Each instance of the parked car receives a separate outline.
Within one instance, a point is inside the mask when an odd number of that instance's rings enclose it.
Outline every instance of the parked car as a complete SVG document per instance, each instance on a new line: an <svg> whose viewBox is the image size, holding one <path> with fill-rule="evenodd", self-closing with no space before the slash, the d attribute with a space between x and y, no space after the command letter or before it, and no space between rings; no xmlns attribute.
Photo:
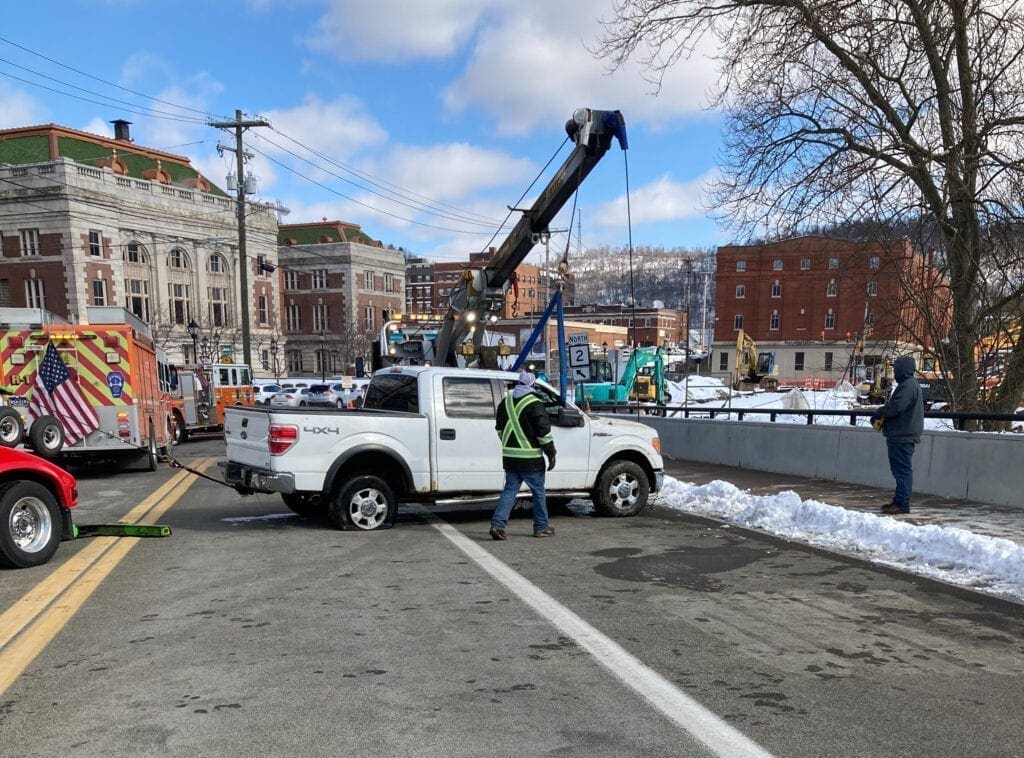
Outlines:
<svg viewBox="0 0 1024 758"><path fill-rule="evenodd" d="M309 388L285 388L271 397L268 405L275 408L290 407L304 407L308 405Z"/></svg>
<svg viewBox="0 0 1024 758"><path fill-rule="evenodd" d="M270 400L273 395L283 390L283 386L276 384L253 385L254 399L257 404L268 405Z"/></svg>
<svg viewBox="0 0 1024 758"><path fill-rule="evenodd" d="M71 474L42 458L19 449L0 447L0 565L23 568L41 565L52 557L62 539L72 539L75 531L69 510L77 505L77 481Z"/></svg>
<svg viewBox="0 0 1024 758"><path fill-rule="evenodd" d="M339 383L318 384L314 384L309 387L308 400L308 404L313 407L328 407L343 408L347 407L349 399L343 384Z"/></svg>

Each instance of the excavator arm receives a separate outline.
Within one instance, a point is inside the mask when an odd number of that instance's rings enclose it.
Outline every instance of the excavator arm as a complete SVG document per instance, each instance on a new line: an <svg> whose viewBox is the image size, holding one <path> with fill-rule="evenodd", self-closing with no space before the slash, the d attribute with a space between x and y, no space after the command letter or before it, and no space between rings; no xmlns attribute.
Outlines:
<svg viewBox="0 0 1024 758"><path fill-rule="evenodd" d="M574 149L530 208L526 211L485 267L481 269L464 271L461 283L450 296L448 310L434 340L431 358L436 365L457 366L456 355L472 334L472 353L478 355L487 321L499 314L512 274L533 248L540 234L547 233L550 223L611 146L612 138L616 139L623 150L628 148L624 121L620 111L606 111L580 108L566 124L566 131L575 144Z"/></svg>

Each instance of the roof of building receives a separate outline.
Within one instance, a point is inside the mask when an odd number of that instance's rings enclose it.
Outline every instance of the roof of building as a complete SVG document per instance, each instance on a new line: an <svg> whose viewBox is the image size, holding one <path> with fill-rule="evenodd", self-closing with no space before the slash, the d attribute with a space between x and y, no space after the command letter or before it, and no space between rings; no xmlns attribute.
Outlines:
<svg viewBox="0 0 1024 758"><path fill-rule="evenodd" d="M0 130L0 163L18 165L47 162L63 157L88 165L111 168L115 173L140 179L153 179L165 183L192 188L226 197L225 192L213 184L191 165L189 158L179 155L138 145L131 141L98 135L51 123L4 130Z"/></svg>
<svg viewBox="0 0 1024 758"><path fill-rule="evenodd" d="M384 247L383 243L370 237L358 224L336 220L330 221L323 219L322 221L297 224L279 225L278 239L279 245L303 245L341 243L346 242L355 243L377 247Z"/></svg>

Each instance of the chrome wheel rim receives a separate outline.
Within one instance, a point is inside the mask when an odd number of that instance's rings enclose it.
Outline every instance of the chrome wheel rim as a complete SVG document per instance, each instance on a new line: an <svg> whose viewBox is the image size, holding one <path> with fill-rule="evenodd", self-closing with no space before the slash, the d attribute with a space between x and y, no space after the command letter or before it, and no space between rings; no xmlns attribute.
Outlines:
<svg viewBox="0 0 1024 758"><path fill-rule="evenodd" d="M383 524L387 516L388 510L388 502L384 493L374 487L367 487L354 492L349 503L349 514L352 524L358 528L367 530L376 528Z"/></svg>
<svg viewBox="0 0 1024 758"><path fill-rule="evenodd" d="M19 549L26 553L36 553L45 548L50 541L53 531L53 525L46 505L37 497L27 496L18 500L10 511L8 527L12 540Z"/></svg>

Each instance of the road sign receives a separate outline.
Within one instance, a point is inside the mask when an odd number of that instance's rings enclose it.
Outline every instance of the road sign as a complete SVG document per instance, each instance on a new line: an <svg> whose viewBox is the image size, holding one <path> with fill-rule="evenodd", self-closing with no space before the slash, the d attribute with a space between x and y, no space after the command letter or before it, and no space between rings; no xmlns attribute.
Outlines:
<svg viewBox="0 0 1024 758"><path fill-rule="evenodd" d="M590 374L589 365L585 366L571 367L571 380L575 383L585 382L589 380Z"/></svg>
<svg viewBox="0 0 1024 758"><path fill-rule="evenodd" d="M571 368L582 367L589 367L590 361L589 344L573 345L568 346L568 364Z"/></svg>
<svg viewBox="0 0 1024 758"><path fill-rule="evenodd" d="M572 334L567 336L567 346L581 345L585 345L589 344L589 335L586 333L579 333L577 334Z"/></svg>

